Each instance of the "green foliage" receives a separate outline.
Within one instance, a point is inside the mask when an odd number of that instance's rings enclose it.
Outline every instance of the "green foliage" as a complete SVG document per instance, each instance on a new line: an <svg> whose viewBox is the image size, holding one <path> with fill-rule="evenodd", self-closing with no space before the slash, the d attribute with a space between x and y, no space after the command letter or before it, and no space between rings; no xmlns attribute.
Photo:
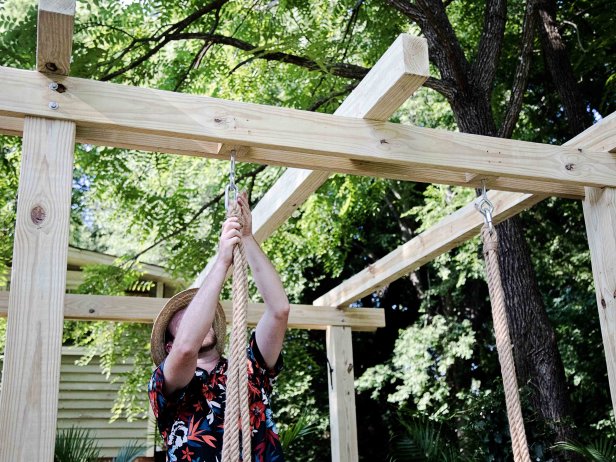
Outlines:
<svg viewBox="0 0 616 462"><path fill-rule="evenodd" d="M368 369L356 382L359 391L372 390L372 397L377 398L379 393L387 386L394 386L393 392L389 391L387 398L389 402L403 404L410 400L422 411L447 412L448 400L451 390L446 380L447 373L457 360L468 360L472 356L475 337L469 321L453 322L440 315L432 317L424 314L418 322L400 331L395 344L391 361Z"/></svg>
<svg viewBox="0 0 616 462"><path fill-rule="evenodd" d="M558 442L554 447L557 451L570 452L580 455L588 462L616 462L616 441L607 437L603 437L588 445L583 445L579 443L569 442Z"/></svg>
<svg viewBox="0 0 616 462"><path fill-rule="evenodd" d="M54 462L95 462L100 458L101 449L91 433L89 429L82 429L75 427L72 427L58 431L56 437L54 457Z"/></svg>
<svg viewBox="0 0 616 462"><path fill-rule="evenodd" d="M121 448L117 455L113 458L113 462L131 462L141 455L145 452L146 446L140 443L135 442L131 442Z"/></svg>
<svg viewBox="0 0 616 462"><path fill-rule="evenodd" d="M421 415L415 416L411 416L400 413L398 417L398 421L401 431L393 437L390 462L404 461L415 462L458 462L470 460L462 457L460 453L456 449L456 445L446 438L443 432L443 426Z"/></svg>
<svg viewBox="0 0 616 462"><path fill-rule="evenodd" d="M286 450L296 441L302 438L318 431L317 427L314 423L310 423L310 416L306 413L301 415L297 421L293 424L288 426L285 430L280 432L279 436L282 447Z"/></svg>
<svg viewBox="0 0 616 462"><path fill-rule="evenodd" d="M151 361L149 353L150 326L145 324L100 321L90 322L65 321L63 342L87 347L87 352L77 363L81 365L88 364L94 356L99 356L101 370L109 380L113 367L117 364L126 364L129 360L134 366L130 371L120 373L113 380L121 383L112 411L112 421L123 415L130 421L136 418L143 418L147 410L147 403L143 400L151 370ZM148 288L139 281L140 272L115 266L93 265L84 269L84 280L77 292L101 295L126 295L129 290Z"/></svg>

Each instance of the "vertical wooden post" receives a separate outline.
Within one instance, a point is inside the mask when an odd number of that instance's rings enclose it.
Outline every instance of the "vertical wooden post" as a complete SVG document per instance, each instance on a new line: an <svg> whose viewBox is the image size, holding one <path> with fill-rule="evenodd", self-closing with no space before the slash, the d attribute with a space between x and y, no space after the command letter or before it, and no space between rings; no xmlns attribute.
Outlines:
<svg viewBox="0 0 616 462"><path fill-rule="evenodd" d="M0 420L2 427L0 434L0 462L28 461L53 461L58 401L69 226L75 129L75 123L26 117L20 174L7 333L2 390L0 397Z"/></svg>
<svg viewBox="0 0 616 462"><path fill-rule="evenodd" d="M612 404L616 412L616 188L585 188L586 196L583 205L588 240L591 253L591 259L602 335L606 360Z"/></svg>
<svg viewBox="0 0 616 462"><path fill-rule="evenodd" d="M358 462L357 432L355 408L354 375L351 327L328 326L326 330L326 336L328 371L330 422L332 462Z"/></svg>

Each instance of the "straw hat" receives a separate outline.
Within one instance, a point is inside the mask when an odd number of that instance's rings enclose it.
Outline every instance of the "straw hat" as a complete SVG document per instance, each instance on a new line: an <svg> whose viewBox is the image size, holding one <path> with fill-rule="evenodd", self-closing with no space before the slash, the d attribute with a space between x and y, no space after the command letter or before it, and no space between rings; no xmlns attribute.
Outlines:
<svg viewBox="0 0 616 462"><path fill-rule="evenodd" d="M154 362L158 366L167 356L167 352L165 346L167 327L170 321L177 312L187 307L199 289L195 288L183 291L173 296L165 305L158 315L153 325L151 339L151 356ZM217 339L216 349L221 356L223 355L226 342L226 319L224 311L220 303L218 303L213 323L213 326Z"/></svg>

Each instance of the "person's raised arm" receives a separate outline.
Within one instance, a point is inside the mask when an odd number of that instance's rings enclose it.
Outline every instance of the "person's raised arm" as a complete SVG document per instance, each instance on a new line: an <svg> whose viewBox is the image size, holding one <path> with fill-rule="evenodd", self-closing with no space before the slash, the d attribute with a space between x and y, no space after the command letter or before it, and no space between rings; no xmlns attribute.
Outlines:
<svg viewBox="0 0 616 462"><path fill-rule="evenodd" d="M233 250L236 244L240 242L240 226L237 218L230 218L225 221L220 238L218 256L211 271L187 308L180 323L164 367L165 385L164 394L170 394L186 386L192 379L195 373L199 351L207 334L212 326L221 291L229 268L233 258Z"/></svg>
<svg viewBox="0 0 616 462"><path fill-rule="evenodd" d="M244 222L244 226L241 231L242 239L248 263L251 269L255 283L264 301L266 308L265 313L258 322L255 333L257 344L265 362L265 366L270 369L274 367L281 350L287 326L290 306L288 299L279 276L269 259L262 250L252 234L252 219L246 192L238 196L238 203L241 209Z"/></svg>

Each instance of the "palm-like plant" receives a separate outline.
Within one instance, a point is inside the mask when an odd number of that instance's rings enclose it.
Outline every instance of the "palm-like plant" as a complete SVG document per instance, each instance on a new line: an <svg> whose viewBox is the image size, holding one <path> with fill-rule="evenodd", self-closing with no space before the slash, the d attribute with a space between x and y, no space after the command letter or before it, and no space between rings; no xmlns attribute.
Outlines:
<svg viewBox="0 0 616 462"><path fill-rule="evenodd" d="M466 460L447 439L443 436L441 426L431 421L424 417L412 416L405 416L399 415L399 422L403 430L392 439L390 455L390 462L461 462Z"/></svg>
<svg viewBox="0 0 616 462"><path fill-rule="evenodd" d="M74 427L60 430L57 434L56 439L54 457L54 462L94 462L100 457L101 449L91 435L89 429L82 429Z"/></svg>
<svg viewBox="0 0 616 462"><path fill-rule="evenodd" d="M279 437L281 444L283 448L288 448L293 442L313 433L317 431L317 425L308 421L308 414L302 414L296 423L288 427L284 430L280 432Z"/></svg>
<svg viewBox="0 0 616 462"><path fill-rule="evenodd" d="M121 448L116 457L113 458L113 462L131 462L139 456L142 455L146 448L144 444L137 442L132 442Z"/></svg>
<svg viewBox="0 0 616 462"><path fill-rule="evenodd" d="M580 455L590 462L616 462L616 445L612 438L603 437L596 440L592 443L588 445L583 445L576 442L557 442L552 448L557 450L573 452Z"/></svg>

